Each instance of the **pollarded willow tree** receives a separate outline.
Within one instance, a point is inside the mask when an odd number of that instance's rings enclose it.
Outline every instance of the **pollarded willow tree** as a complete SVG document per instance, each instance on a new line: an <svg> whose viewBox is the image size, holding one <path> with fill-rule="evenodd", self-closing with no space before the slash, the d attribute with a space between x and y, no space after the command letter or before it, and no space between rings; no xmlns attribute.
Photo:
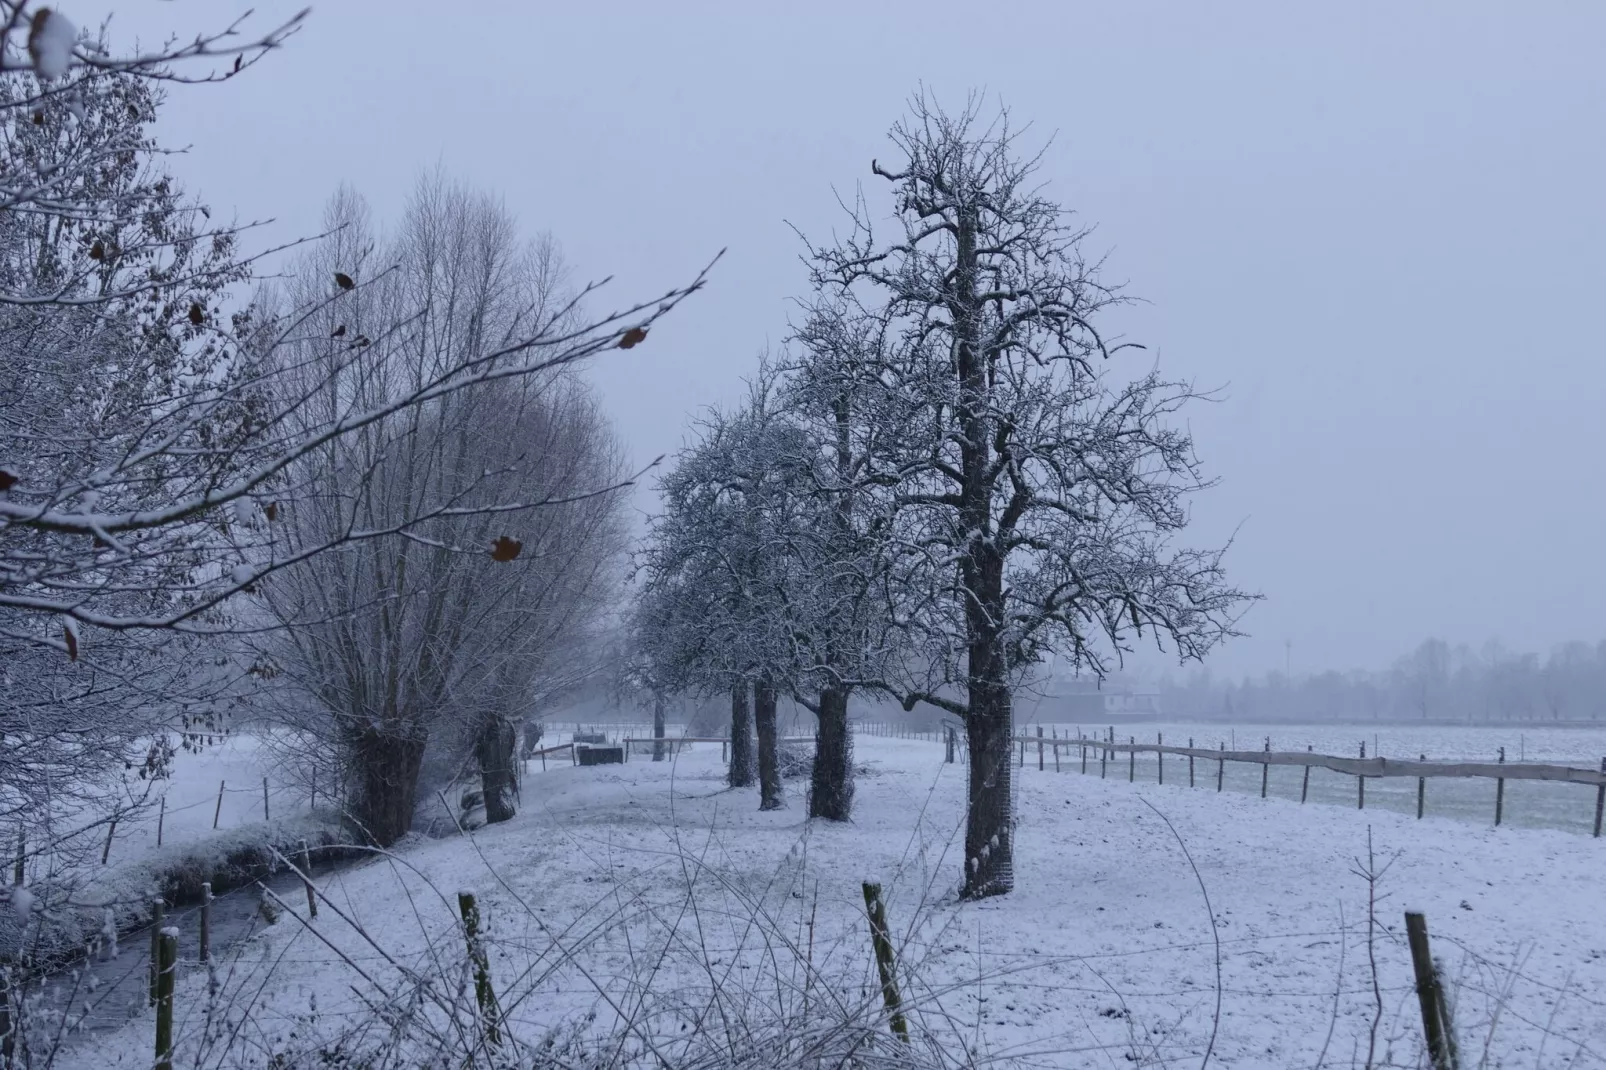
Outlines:
<svg viewBox="0 0 1606 1070"><path fill-rule="evenodd" d="M252 259L236 254L241 229L213 223L204 208L183 201L151 162L159 153L146 131L161 83L225 81L251 68L299 27L302 16L254 35L242 20L164 48L121 55L77 29L55 8L0 0L0 320L8 355L0 402L0 636L12 680L25 673L40 699L4 703L37 744L16 752L77 757L68 779L115 753L119 741L170 727L173 693L149 702L149 689L188 683L181 672L155 677L141 660L159 643L172 651L174 633L205 637L238 632L241 597L280 573L380 538L428 538L423 529L449 515L504 517L548 504L544 496L487 497L390 515L381 529L350 525L292 545L277 522L309 486L320 457L381 426L473 393L547 377L612 348L633 346L703 279L617 313L589 318L554 317L437 365L401 390L339 393L330 384L361 379L369 349L394 338L343 334L320 365L321 382L282 357L323 314L351 317L386 275L339 264L301 306L239 316L231 287L249 275ZM120 677L147 690L137 705L107 689ZM64 694L75 709L48 726L37 718ZM11 806L37 803L39 785L17 780ZM465 557L485 559L499 543L456 547ZM57 658L56 687L43 680L42 658Z"/></svg>
<svg viewBox="0 0 1606 1070"><path fill-rule="evenodd" d="M275 622L272 668L306 701L292 703L296 726L341 755L353 798L352 819L377 842L388 845L409 829L426 749L446 747L478 765L489 822L512 817L516 783L515 722L566 673L564 658L583 665L585 648L614 593L623 548L620 490L628 483L612 434L593 399L572 374L559 367L546 374L483 384L380 421L284 471L289 500L276 522L285 552L327 544L352 529L380 533L337 554L322 554L259 585ZM295 343L278 348L277 382L300 395L320 395L308 418L320 421L351 401L370 406L411 391L449 367L476 362L516 337L563 327L574 318L551 242L521 246L514 222L496 202L433 176L421 181L382 262L392 264L357 302L310 317ZM344 193L331 205L333 238L303 260L300 286L314 291L338 264L380 260L360 202ZM365 339L358 364L342 364L352 338Z"/></svg>
<svg viewBox="0 0 1606 1070"><path fill-rule="evenodd" d="M1051 651L1076 667L1102 674L1136 636L1169 643L1180 658L1197 658L1230 633L1246 596L1226 583L1220 552L1177 549L1171 541L1186 525L1185 497L1204 486L1190 437L1169 419L1195 394L1150 370L1122 376L1116 360L1125 348L1106 340L1097 321L1121 296L1080 252L1086 234L1033 184L1037 160L1017 155L1006 112L985 123L975 103L950 116L921 96L891 132L899 162L871 167L893 190L891 235L879 234L861 202L844 241L812 250L812 280L820 305L880 324L878 345L829 356L856 369L858 420L882 431L856 482L879 499L890 518L882 562L902 629L914 642L902 665L921 669L884 682L908 704L929 702L964 720L971 755L963 895L970 899L1006 893L1015 885L1010 750L1013 690L1026 669Z"/></svg>

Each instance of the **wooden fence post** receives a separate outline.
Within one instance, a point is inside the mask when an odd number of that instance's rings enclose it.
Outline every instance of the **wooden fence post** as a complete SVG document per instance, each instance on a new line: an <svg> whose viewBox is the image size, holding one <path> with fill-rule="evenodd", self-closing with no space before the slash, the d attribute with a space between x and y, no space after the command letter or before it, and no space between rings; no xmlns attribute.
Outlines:
<svg viewBox="0 0 1606 1070"><path fill-rule="evenodd" d="M1164 780L1163 764L1164 758L1163 752L1157 750L1157 783L1163 786ZM1157 732L1157 747L1163 746L1163 734Z"/></svg>
<svg viewBox="0 0 1606 1070"><path fill-rule="evenodd" d="M1217 788L1218 793L1222 791L1224 775L1224 757L1218 760L1218 765ZM1224 753L1226 745L1223 740L1219 745L1221 751Z"/></svg>
<svg viewBox="0 0 1606 1070"><path fill-rule="evenodd" d="M157 834L157 846L161 847L163 842L165 819L165 794L159 798L159 812Z"/></svg>
<svg viewBox="0 0 1606 1070"><path fill-rule="evenodd" d="M471 892L459 891L458 898L461 918L463 922L468 953L474 971L476 999L488 1044L494 1048L500 1045L499 1015L489 970L488 958L480 932L480 917L475 898Z"/></svg>
<svg viewBox="0 0 1606 1070"><path fill-rule="evenodd" d="M220 780L220 786L214 816L213 830L217 829L220 816L222 802L226 785L226 780Z"/></svg>
<svg viewBox="0 0 1606 1070"><path fill-rule="evenodd" d="M1603 815L1606 815L1606 782L1597 787L1597 796L1593 830L1594 837L1599 838L1602 833ZM1606 757L1601 760L1601 773L1606 776Z"/></svg>
<svg viewBox="0 0 1606 1070"><path fill-rule="evenodd" d="M1037 744L1037 754L1040 772L1045 770L1044 759L1044 753L1043 732L1042 725L1036 726Z"/></svg>
<svg viewBox="0 0 1606 1070"><path fill-rule="evenodd" d="M1129 738L1129 743L1132 748L1129 752L1129 783L1135 782L1135 736Z"/></svg>
<svg viewBox="0 0 1606 1070"><path fill-rule="evenodd" d="M268 777L264 776L262 781L264 810L264 822L270 821Z"/></svg>
<svg viewBox="0 0 1606 1070"><path fill-rule="evenodd" d="M1364 775L1357 776L1358 790L1358 809L1364 809L1365 801L1365 779ZM1363 761L1366 757L1366 745L1364 739L1360 744L1360 757Z"/></svg>
<svg viewBox="0 0 1606 1070"><path fill-rule="evenodd" d="M1081 732L1079 728L1079 734L1081 757L1081 772L1084 776L1087 771L1087 746L1085 738L1081 736ZM1603 760L1603 768L1606 768L1606 760ZM1603 788L1603 792L1606 792L1606 788Z"/></svg>
<svg viewBox="0 0 1606 1070"><path fill-rule="evenodd" d="M1189 768L1189 784L1190 788L1195 787L1195 766L1194 755L1190 753L1188 758ZM1188 742L1188 747L1191 752L1194 749L1194 741L1193 737L1189 737Z"/></svg>
<svg viewBox="0 0 1606 1070"><path fill-rule="evenodd" d="M1405 912L1408 943L1414 967L1416 987L1423 1021L1424 1033L1432 1070L1457 1070L1459 1063L1452 1022L1437 968L1432 960L1425 916L1418 912Z"/></svg>
<svg viewBox="0 0 1606 1070"><path fill-rule="evenodd" d="M304 880L305 890L310 918L317 919L317 903L315 889L311 879L312 869L310 850L306 840L302 840L300 857Z"/></svg>
<svg viewBox="0 0 1606 1070"><path fill-rule="evenodd" d="M1424 815L1425 805L1425 777L1418 777L1417 805L1417 819L1422 819ZM1426 760L1425 754L1421 754L1418 759L1424 763Z"/></svg>
<svg viewBox="0 0 1606 1070"><path fill-rule="evenodd" d="M1020 740L1018 767L1024 768L1026 748L1026 741L1023 736Z"/></svg>
<svg viewBox="0 0 1606 1070"><path fill-rule="evenodd" d="M1100 771L1101 779L1105 779L1107 775L1107 763L1109 752L1105 746L1100 746Z"/></svg>
<svg viewBox="0 0 1606 1070"><path fill-rule="evenodd" d="M159 931L153 944L158 956L153 962L153 1002L156 1007L155 1049L155 1070L172 1070L174 981L176 971L178 930L171 927Z"/></svg>
<svg viewBox="0 0 1606 1070"><path fill-rule="evenodd" d="M21 886L25 883L26 871L26 843L25 832L19 829L17 848L14 865L13 882L14 886Z"/></svg>
<svg viewBox="0 0 1606 1070"><path fill-rule="evenodd" d="M1300 800L1303 805L1307 800L1311 766L1307 764L1304 768L1302 779L1301 796ZM1307 745L1307 753L1313 753L1313 745Z"/></svg>
<svg viewBox="0 0 1606 1070"><path fill-rule="evenodd" d="M1495 826L1498 827L1502 824L1503 814L1504 778L1499 776L1496 781L1497 788L1495 810ZM1498 764L1505 764L1505 747L1499 747Z"/></svg>
<svg viewBox="0 0 1606 1070"><path fill-rule="evenodd" d="M1263 799L1267 798L1269 775L1269 763L1263 761L1262 766L1262 774L1261 797ZM1264 752L1269 754L1271 749L1271 745L1269 736L1265 738L1264 748Z"/></svg>
<svg viewBox="0 0 1606 1070"><path fill-rule="evenodd" d="M161 897L155 897L152 902L151 930L149 968L149 1002L153 1005L157 1004L160 972L161 941L165 911L165 903Z"/></svg>
<svg viewBox="0 0 1606 1070"><path fill-rule="evenodd" d="M201 964L207 964L210 960L210 946L211 906L213 898L210 882L202 882L202 898L200 910L200 919L198 953L198 959Z"/></svg>
<svg viewBox="0 0 1606 1070"><path fill-rule="evenodd" d="M872 944L882 988L884 1003L889 1014L891 1031L903 1041L908 1042L908 1027L902 1008L896 972L895 954L890 938L881 887L878 883L863 882L862 887L872 938Z"/></svg>
<svg viewBox="0 0 1606 1070"><path fill-rule="evenodd" d="M110 821L106 842L103 848L102 865L107 864L117 821L115 814Z"/></svg>

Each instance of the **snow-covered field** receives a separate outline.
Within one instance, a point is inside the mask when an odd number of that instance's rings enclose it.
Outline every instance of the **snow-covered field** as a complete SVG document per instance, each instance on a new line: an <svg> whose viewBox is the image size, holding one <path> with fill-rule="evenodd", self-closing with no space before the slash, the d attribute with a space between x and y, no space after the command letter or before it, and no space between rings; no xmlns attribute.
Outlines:
<svg viewBox="0 0 1606 1070"><path fill-rule="evenodd" d="M464 837L407 843L397 855L326 878L329 907L309 927L287 918L250 943L223 972L224 990L252 1003L251 1043L261 1052L350 1022L363 999L403 989L397 968L462 959L454 892L475 891L491 931L491 972L514 1032L528 1036L570 1022L603 1032L646 1000L665 1012L715 983L750 987L752 1001L789 998L776 978L799 975L804 955L826 984L812 998L875 998L860 881L884 883L917 1031L989 1056L1028 1056L1031 1066L1196 1066L1210 1048L1212 1065L1245 1068L1361 1066L1376 1019L1377 1064L1416 1066L1419 1026L1400 914L1422 908L1452 984L1467 1066L1606 1066L1606 842L1571 833L1314 805L1166 784L1020 770L1016 893L974 905L955 902L963 819L964 767L943 765L940 744L859 736L856 820L846 827L805 823L799 782L789 782L789 809L760 814L755 791L724 790L718 746L695 746L673 762L580 769L562 764L527 778L517 819ZM75 1046L65 1066L149 1065L149 1017ZM181 981L178 1066L197 1049L206 1001L201 977ZM1367 883L1357 874L1370 834L1381 877L1375 942L1367 949Z"/></svg>
<svg viewBox="0 0 1606 1070"><path fill-rule="evenodd" d="M1358 757L1363 743L1368 757L1494 762L1505 747L1506 760L1562 764L1597 770L1606 752L1606 728L1531 728L1467 726L1347 725L1218 725L1197 723L1116 727L1116 741L1186 745L1190 739L1201 749L1261 750L1269 739L1272 749ZM1550 828L1588 834L1592 829L1597 793L1587 785L1512 780L1504 788L1503 823L1527 828ZM1496 783L1488 779L1439 780L1426 783L1425 813L1492 825L1495 818ZM1366 783L1365 807L1415 816L1417 784L1414 778L1371 778ZM1357 808L1359 800L1354 777L1314 768L1307 790L1310 803ZM1268 795L1297 801L1302 793L1302 768L1275 765L1269 769ZM1257 764L1226 764L1222 787L1228 792L1260 793L1262 771ZM1139 754L1136 761L1135 779L1156 782L1160 770L1154 756ZM1194 769L1198 787L1215 790L1217 763L1200 760ZM1187 783L1187 760L1167 757L1164 774L1169 782ZM1080 749L1061 747L1061 770L1080 772ZM1125 781L1131 772L1126 755L1118 755L1104 772ZM1035 771L1036 751L1028 746L1027 762ZM1096 752L1090 762L1091 775L1099 775Z"/></svg>
<svg viewBox="0 0 1606 1070"><path fill-rule="evenodd" d="M302 771L288 764L256 735L239 731L195 753L180 752L173 757L170 777L148 782L130 776L131 791L137 797L149 790L146 804L136 816L119 822L112 840L109 861L113 865L149 852L156 847L159 823L163 847L204 841L218 832L307 814L313 785Z"/></svg>

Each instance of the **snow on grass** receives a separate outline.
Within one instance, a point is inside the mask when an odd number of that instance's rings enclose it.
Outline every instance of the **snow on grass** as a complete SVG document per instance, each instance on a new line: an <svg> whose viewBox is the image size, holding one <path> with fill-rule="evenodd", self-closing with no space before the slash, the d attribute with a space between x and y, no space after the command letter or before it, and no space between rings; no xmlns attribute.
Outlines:
<svg viewBox="0 0 1606 1070"><path fill-rule="evenodd" d="M514 821L466 836L424 843L325 879L326 905L315 922L287 918L247 946L225 971L239 993L249 987L256 1052L344 1027L362 1016L361 998L405 1002L407 971L441 971L441 989L462 1005L463 945L453 890L473 889L486 927L492 977L512 1034L528 1040L565 1025L607 1035L623 1017L672 1035L716 985L739 989L752 1004L810 998L819 1015L845 1002L877 1000L860 881L883 883L917 1036L942 1034L951 1052L1025 1058L1038 1067L1197 1065L1208 1047L1215 1067L1253 1068L1353 1067L1378 1016L1378 1065L1415 1066L1420 1041L1401 904L1422 908L1456 1003L1463 1052L1492 1066L1606 1066L1606 842L1551 830L1487 827L1163 785L1016 770L1020 810L1014 895L967 905L954 899L961 855L965 767L944 765L937 743L859 737L856 820L848 825L807 824L798 781L789 782L789 810L759 813L755 790L726 791L717 746L694 747L674 762L555 769L525 778L523 811ZM144 1065L152 1041L146 1019L77 1047L63 1066ZM194 975L181 982L180 1064L201 1046L204 982ZM1369 828L1379 868L1376 991L1368 965L1365 864ZM1221 1014L1215 1019L1218 938ZM408 1014L432 1014L424 998ZM245 1014L242 997L223 1016Z"/></svg>
<svg viewBox="0 0 1606 1070"><path fill-rule="evenodd" d="M213 839L217 833L280 819L304 816L309 812L310 794L297 771L286 768L281 757L267 742L253 734L236 732L196 752L178 752L172 760L170 777L151 782L149 804L134 818L120 822L113 837L110 858L113 862L139 856L156 849L159 821L163 847ZM143 790L145 783L135 781L136 789ZM264 781L268 796L264 806ZM165 797L165 808L157 803Z"/></svg>

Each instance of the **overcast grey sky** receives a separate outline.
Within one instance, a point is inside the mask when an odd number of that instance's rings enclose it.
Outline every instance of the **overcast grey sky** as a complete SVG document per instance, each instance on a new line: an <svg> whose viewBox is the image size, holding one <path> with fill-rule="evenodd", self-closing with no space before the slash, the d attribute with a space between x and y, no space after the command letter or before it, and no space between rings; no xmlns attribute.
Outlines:
<svg viewBox="0 0 1606 1070"><path fill-rule="evenodd" d="M1601 317L1606 303L1606 4L1484 2L1311 4L1071 2L550 3L330 0L284 51L228 86L174 91L165 126L169 141L193 146L177 171L216 208L279 219L275 237L311 232L337 183L351 181L383 216L394 216L420 169L442 161L453 176L501 193L529 230L551 229L583 276L614 274L613 301L657 294L729 247L709 286L634 352L611 355L593 374L638 462L678 446L691 410L733 396L759 349L782 342L803 275L790 222L822 238L840 221L832 189L881 197L868 168L918 83L953 105L975 88L1001 99L1051 147L1042 168L1052 195L1098 228L1091 245L1146 303L1124 311L1120 326L1174 374L1226 389L1223 403L1196 410L1191 420L1205 464L1222 482L1195 505L1198 542L1239 533L1230 560L1237 581L1268 596L1211 665L1232 673L1280 668L1290 639L1295 671L1382 665L1427 635L1540 650L1567 638L1606 638L1602 409L1606 404ZM61 8L84 23L115 7L114 38L211 25L239 3L129 1ZM263 17L288 16L298 5L257 0Z"/></svg>

